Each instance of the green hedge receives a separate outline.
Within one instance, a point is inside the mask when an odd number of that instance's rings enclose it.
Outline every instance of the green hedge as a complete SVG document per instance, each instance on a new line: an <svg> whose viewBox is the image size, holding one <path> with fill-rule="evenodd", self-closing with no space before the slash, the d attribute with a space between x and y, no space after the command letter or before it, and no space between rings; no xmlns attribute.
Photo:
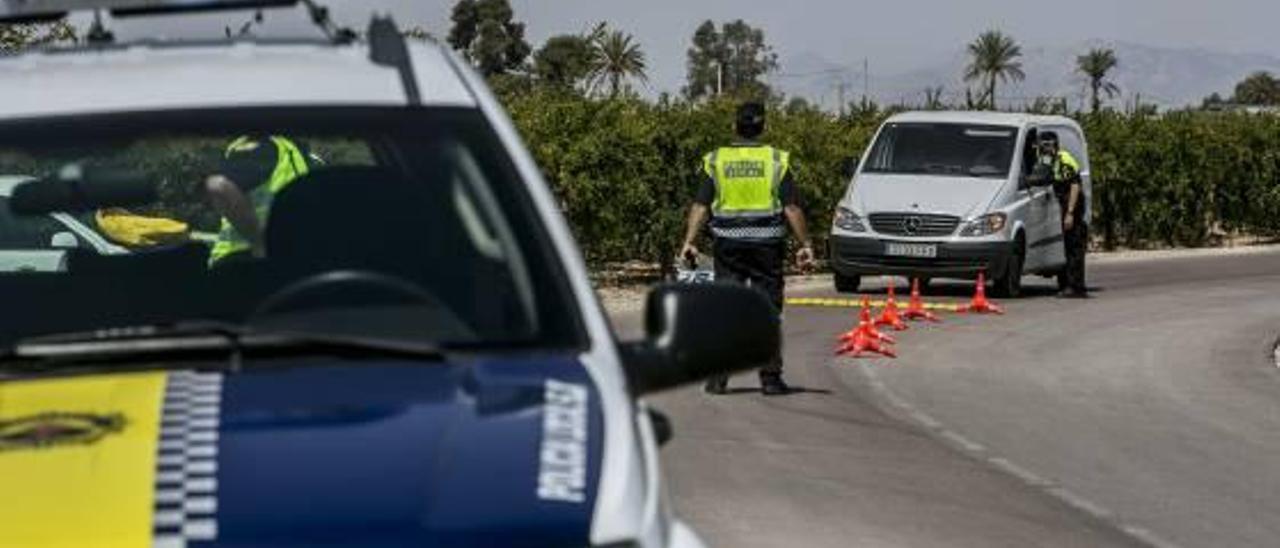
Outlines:
<svg viewBox="0 0 1280 548"><path fill-rule="evenodd" d="M682 234L684 212L698 185L702 154L730 141L733 104L726 102L692 104L681 101L646 102L638 99L590 100L570 94L528 90L505 97L505 103L557 195L589 261L594 265L628 261L668 263ZM1275 235L1280 227L1280 118L1267 115L1177 112L1155 117L1109 113L1080 117L1090 142L1094 181L1094 233L1105 247L1196 246L1213 244L1216 234ZM792 152L794 174L801 189L814 238L821 244L829 227L832 211L846 185L839 168L844 157L860 155L884 115L844 117L812 109L773 109L765 141Z"/></svg>

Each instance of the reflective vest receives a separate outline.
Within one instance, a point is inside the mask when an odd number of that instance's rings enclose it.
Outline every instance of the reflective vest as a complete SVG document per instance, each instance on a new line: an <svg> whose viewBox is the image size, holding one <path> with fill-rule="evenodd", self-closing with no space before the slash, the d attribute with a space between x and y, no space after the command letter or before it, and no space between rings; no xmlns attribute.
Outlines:
<svg viewBox="0 0 1280 548"><path fill-rule="evenodd" d="M271 140L277 149L277 163L268 180L250 191L248 198L253 205L260 229L265 230L267 220L273 199L281 191L298 178L309 173L307 158L293 142L283 137L272 136ZM230 222L223 218L221 224L217 239L211 249L209 262L211 266L230 255L246 251L252 248L249 240L240 234ZM235 153L255 144L249 137L240 137L227 146L224 156L229 157Z"/></svg>
<svg viewBox="0 0 1280 548"><path fill-rule="evenodd" d="M720 148L704 157L704 172L714 181L716 192L711 209L712 216L710 226L714 237L739 240L768 241L783 239L786 233L779 187L789 170L789 153L764 145L744 145Z"/></svg>
<svg viewBox="0 0 1280 548"><path fill-rule="evenodd" d="M1058 160L1055 165L1055 170L1054 174L1056 182L1066 182L1076 177L1079 173L1080 166L1078 162L1071 153L1064 149L1060 149L1058 153Z"/></svg>

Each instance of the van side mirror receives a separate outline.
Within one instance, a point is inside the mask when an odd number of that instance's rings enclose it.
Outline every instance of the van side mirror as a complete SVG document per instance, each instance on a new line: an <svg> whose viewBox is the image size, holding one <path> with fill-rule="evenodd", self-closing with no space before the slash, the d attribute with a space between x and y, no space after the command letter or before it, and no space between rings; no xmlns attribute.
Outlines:
<svg viewBox="0 0 1280 548"><path fill-rule="evenodd" d="M842 158L841 163L841 175L846 180L852 179L856 174L858 163L857 158L850 156Z"/></svg>
<svg viewBox="0 0 1280 548"><path fill-rule="evenodd" d="M646 307L646 339L622 345L624 367L635 395L650 394L703 380L714 375L725 375L761 366L773 359L780 347L780 324L777 314L764 296L754 289L726 284L667 284L656 288L649 294Z"/></svg>

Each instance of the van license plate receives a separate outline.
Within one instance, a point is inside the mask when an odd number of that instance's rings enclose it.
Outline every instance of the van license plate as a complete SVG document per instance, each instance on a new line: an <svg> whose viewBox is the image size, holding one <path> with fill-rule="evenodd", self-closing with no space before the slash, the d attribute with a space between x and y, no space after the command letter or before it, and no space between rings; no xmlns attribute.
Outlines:
<svg viewBox="0 0 1280 548"><path fill-rule="evenodd" d="M895 243L887 243L886 255L903 257L924 258L937 258L937 246L933 244Z"/></svg>

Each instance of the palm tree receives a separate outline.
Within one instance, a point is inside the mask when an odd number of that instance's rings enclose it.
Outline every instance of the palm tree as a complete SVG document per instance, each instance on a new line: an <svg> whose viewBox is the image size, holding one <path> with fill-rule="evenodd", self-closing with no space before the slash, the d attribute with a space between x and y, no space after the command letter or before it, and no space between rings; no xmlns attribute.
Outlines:
<svg viewBox="0 0 1280 548"><path fill-rule="evenodd" d="M632 36L621 31L607 31L602 27L598 27L591 34L594 49L591 62L591 68L588 79L591 89L597 89L607 84L610 98L617 97L622 87L623 81L629 78L635 78L647 83L646 64L646 56Z"/></svg>
<svg viewBox="0 0 1280 548"><path fill-rule="evenodd" d="M1101 95L1104 94L1109 98L1116 96L1120 92L1120 88L1108 78L1108 73L1119 65L1114 50L1110 49L1095 48L1077 58L1077 70L1088 78L1092 96L1092 112L1097 113L1101 108Z"/></svg>
<svg viewBox="0 0 1280 548"><path fill-rule="evenodd" d="M1021 49L1011 37L995 30L991 30L983 33L967 47L971 60L965 71L964 78L966 82L978 81L984 86L982 98L988 108L995 109L996 82L1021 81L1025 79L1025 74L1022 70L1022 64L1016 60L1021 57Z"/></svg>

